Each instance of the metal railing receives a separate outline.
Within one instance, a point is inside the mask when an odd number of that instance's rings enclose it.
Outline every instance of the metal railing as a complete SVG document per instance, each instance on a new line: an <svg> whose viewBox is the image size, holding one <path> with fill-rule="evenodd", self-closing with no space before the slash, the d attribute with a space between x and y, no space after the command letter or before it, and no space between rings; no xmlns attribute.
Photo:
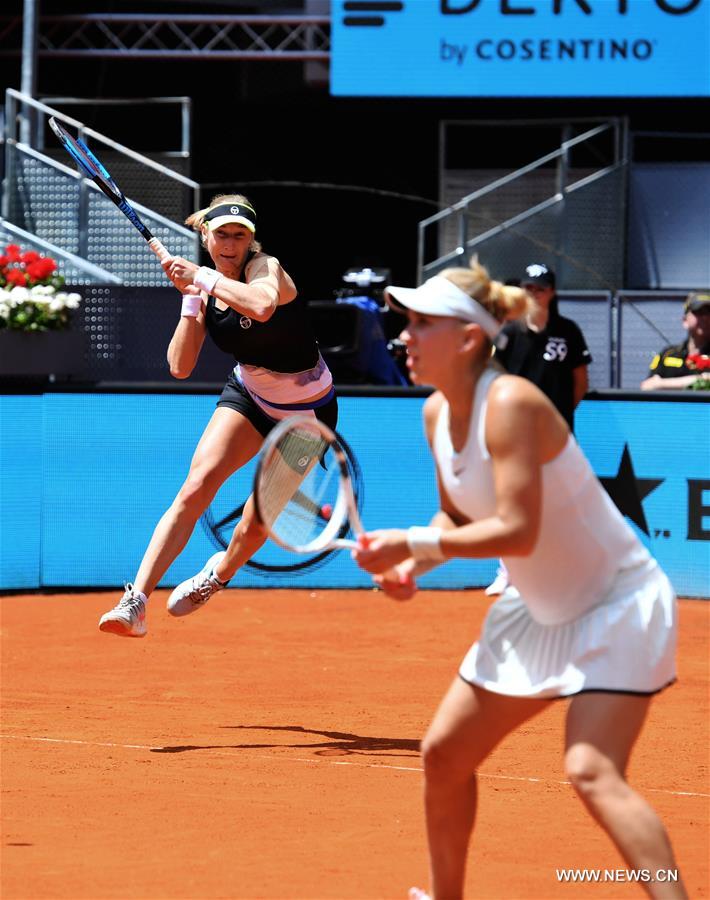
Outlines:
<svg viewBox="0 0 710 900"><path fill-rule="evenodd" d="M209 59L249 60L326 61L330 58L330 16L308 15L240 15L124 13L78 13L65 15L43 15L39 17L39 27L37 53L40 58L109 58L127 60L140 58L192 60ZM4 49L20 43L23 19L19 16L7 20L3 34L3 48L0 55L8 51Z"/></svg>
<svg viewBox="0 0 710 900"><path fill-rule="evenodd" d="M14 225L4 219L0 219L0 238L19 244L26 250L30 249L51 257L61 264L61 272L67 282L73 285L92 284L104 285L109 284L121 284L121 280L109 271L50 243L29 232Z"/></svg>
<svg viewBox="0 0 710 900"><path fill-rule="evenodd" d="M161 156L189 159L191 155L191 140L192 98L188 96L168 97L112 98L85 98L61 96L44 96L39 98L41 102L51 107L62 106L85 106L89 107L126 106L134 108L138 105L157 106L180 106L180 147L176 150L161 150ZM40 132L33 144L38 149L42 149L43 132Z"/></svg>
<svg viewBox="0 0 710 900"><path fill-rule="evenodd" d="M564 204L569 196L626 167L628 159L626 122L616 119L590 129L575 137L562 142L559 148L465 196L454 204L421 221L418 226L417 269L419 283L449 264L461 264L462 260L484 243L502 236L508 236L520 230L524 240L531 244L531 251L538 256L553 256L559 261L569 255L565 252L563 228L560 242L551 243L542 235L537 238L527 231L523 234L521 227L555 207ZM547 198L502 221L491 221L490 215L477 209L477 204L489 199L533 173L539 172L551 164L557 164L554 193ZM569 162L571 150L580 148L604 134L610 134L613 140L612 161L591 173L585 170L582 176L574 180ZM442 252L439 246L437 257L430 260L426 258L428 235L427 230L435 225L439 230L437 237L441 235L444 225L455 222L455 249ZM479 226L476 233L470 234L473 213L478 213ZM570 258L577 268L584 269L584 263L576 258ZM613 287L600 279L599 287ZM494 198L489 205L494 205Z"/></svg>
<svg viewBox="0 0 710 900"><path fill-rule="evenodd" d="M149 173L151 183L161 178L167 192L188 192L192 210L200 207L200 185L193 180L111 139L56 109L10 88L6 95L5 140L5 166L1 208L3 218L16 226L37 232L38 237L55 243L41 227L52 230L45 220L61 220L64 228L55 225L52 237L58 241L57 247L118 274L124 283L148 284L159 283L160 269L153 273L152 261L135 256L135 235L103 209L110 204L92 182L52 157L17 139L23 118L31 112L41 120L31 131L44 130L46 117L54 116L77 133L78 137L88 144L101 144L100 157L106 148L112 156L111 165L131 163L135 172ZM133 202L134 207L156 235L175 252L197 258L199 251L198 237L193 231L139 203ZM53 185L45 193L42 189L44 175Z"/></svg>
<svg viewBox="0 0 710 900"><path fill-rule="evenodd" d="M79 121L52 107L21 93L9 87L6 91L5 122L5 140L18 142L18 127L23 118L18 115L20 107L29 107L46 117L52 116L76 130L79 138L89 145L91 141L95 141L185 186L194 192L195 208L198 208L200 187L199 183L105 136Z"/></svg>

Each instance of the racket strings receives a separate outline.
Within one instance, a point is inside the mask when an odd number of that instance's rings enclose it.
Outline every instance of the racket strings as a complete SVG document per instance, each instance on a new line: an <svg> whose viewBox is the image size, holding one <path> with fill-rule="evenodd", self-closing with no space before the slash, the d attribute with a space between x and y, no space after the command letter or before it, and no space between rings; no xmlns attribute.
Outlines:
<svg viewBox="0 0 710 900"><path fill-rule="evenodd" d="M123 196L107 169L102 164L82 141L77 139L74 143L76 148L75 153L79 159L80 165L86 169L94 180L97 180L117 198Z"/></svg>
<svg viewBox="0 0 710 900"><path fill-rule="evenodd" d="M304 490L293 496L286 504L271 526L271 532L280 538L281 542L291 546L306 546L318 538L330 521L337 497L337 484L334 484L332 492L323 491L322 486L317 490L312 490L313 497L309 498L320 511L314 512L311 507L305 508L302 504Z"/></svg>
<svg viewBox="0 0 710 900"><path fill-rule="evenodd" d="M262 463L259 490L259 509L262 520L271 533L287 544L293 546L307 545L320 535L329 523L337 502L339 485L339 467L327 440L316 429L300 428L285 433Z"/></svg>
<svg viewBox="0 0 710 900"><path fill-rule="evenodd" d="M80 169L87 176L99 182L116 197L120 197L121 193L107 169L80 138L75 138L64 129L53 117L50 121L50 125Z"/></svg>

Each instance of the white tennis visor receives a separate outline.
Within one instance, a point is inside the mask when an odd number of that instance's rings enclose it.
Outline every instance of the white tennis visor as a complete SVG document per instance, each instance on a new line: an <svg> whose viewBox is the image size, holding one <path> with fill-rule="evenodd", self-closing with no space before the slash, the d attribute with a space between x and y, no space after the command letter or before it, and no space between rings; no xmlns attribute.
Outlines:
<svg viewBox="0 0 710 900"><path fill-rule="evenodd" d="M393 308L402 307L424 315L452 317L478 324L491 340L495 339L501 328L501 324L479 303L445 277L434 276L415 289L389 285L384 293Z"/></svg>

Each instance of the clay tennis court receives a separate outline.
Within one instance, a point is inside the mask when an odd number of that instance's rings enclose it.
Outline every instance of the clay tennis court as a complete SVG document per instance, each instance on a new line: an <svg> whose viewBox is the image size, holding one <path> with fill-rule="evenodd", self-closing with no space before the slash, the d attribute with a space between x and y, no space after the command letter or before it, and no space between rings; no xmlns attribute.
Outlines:
<svg viewBox="0 0 710 900"><path fill-rule="evenodd" d="M175 621L164 612L167 591L155 592L149 608L149 636L139 641L100 634L95 623L118 593L21 595L2 597L2 898L15 898L405 898L409 885L427 886L427 870L418 740L479 626L489 601L480 591L424 592L409 604L396 604L376 592L228 590L197 615ZM566 703L560 701L500 747L483 767L477 835L468 866L468 898L641 897L641 887L629 883L559 884L556 868L623 869L625 864L564 781L561 763L561 725ZM630 778L652 802L669 828L691 898L709 897L708 662L710 655L710 603L682 600L678 684L657 698L631 763Z"/></svg>

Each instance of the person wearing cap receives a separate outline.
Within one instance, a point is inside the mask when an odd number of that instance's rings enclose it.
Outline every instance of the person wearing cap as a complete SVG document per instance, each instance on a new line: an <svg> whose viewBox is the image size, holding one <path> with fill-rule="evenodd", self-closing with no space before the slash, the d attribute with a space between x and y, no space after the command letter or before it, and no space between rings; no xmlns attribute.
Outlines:
<svg viewBox="0 0 710 900"><path fill-rule="evenodd" d="M255 456L273 425L290 414L311 415L336 428L337 404L331 374L321 356L303 304L292 280L276 258L263 252L255 238L256 214L253 205L241 194L215 196L209 206L192 214L185 222L198 232L215 268L199 265L180 257L170 257L161 262L168 277L182 294L182 310L167 355L172 376L186 379L194 370L206 335L237 361L194 453L186 481L156 527L134 581L128 584L118 604L99 619L100 630L123 636L141 637L146 633L145 610L148 597L187 542L196 523L226 479ZM267 535L255 518L253 500L249 498L226 551L214 554L198 574L177 586L168 600L168 612L182 617L202 607L214 593L224 588L237 571L263 544Z"/></svg>
<svg viewBox="0 0 710 900"><path fill-rule="evenodd" d="M668 346L655 355L650 365L649 376L640 384L641 390L683 390L694 387L698 381L706 381L710 379L710 291L690 293L684 302L682 323L687 335L685 341L677 345Z"/></svg>
<svg viewBox="0 0 710 900"><path fill-rule="evenodd" d="M491 604L479 638L466 655L422 742L432 897L461 897L477 801L476 772L497 744L559 698L569 698L564 739L564 762L568 779L595 820L603 827L631 869L677 869L671 845L659 817L625 779L626 765L654 695L675 681L676 597L667 577L622 517L595 476L563 417L539 388L526 379L506 373L491 355L502 324L518 302L475 261L470 269L448 269L416 289L387 287L388 302L408 315L402 337L408 352L407 364L413 383L434 386L423 410L425 432L436 464L440 506L429 525L372 531L361 536L352 557L391 597L407 600L416 591L416 576L450 559L503 557L520 594L506 594ZM648 887L653 896L685 897L681 881ZM426 891L415 887L409 897L426 898Z"/></svg>
<svg viewBox="0 0 710 900"><path fill-rule="evenodd" d="M545 264L532 264L527 266L519 285L533 298L528 311L522 319L508 324L504 330L508 340L506 346L497 351L499 359L508 372L528 378L547 395L574 432L574 412L588 390L588 368L592 358L581 329L575 322L558 314L555 272Z"/></svg>
<svg viewBox="0 0 710 900"><path fill-rule="evenodd" d="M498 359L509 372L529 379L543 391L567 421L570 430L574 431L574 412L588 390L588 367L592 359L581 329L575 322L559 315L555 272L543 263L528 265L519 283L532 300L524 317L505 326L506 346L497 348ZM502 594L509 586L509 578L504 565L500 562L495 578L486 590L488 595Z"/></svg>

